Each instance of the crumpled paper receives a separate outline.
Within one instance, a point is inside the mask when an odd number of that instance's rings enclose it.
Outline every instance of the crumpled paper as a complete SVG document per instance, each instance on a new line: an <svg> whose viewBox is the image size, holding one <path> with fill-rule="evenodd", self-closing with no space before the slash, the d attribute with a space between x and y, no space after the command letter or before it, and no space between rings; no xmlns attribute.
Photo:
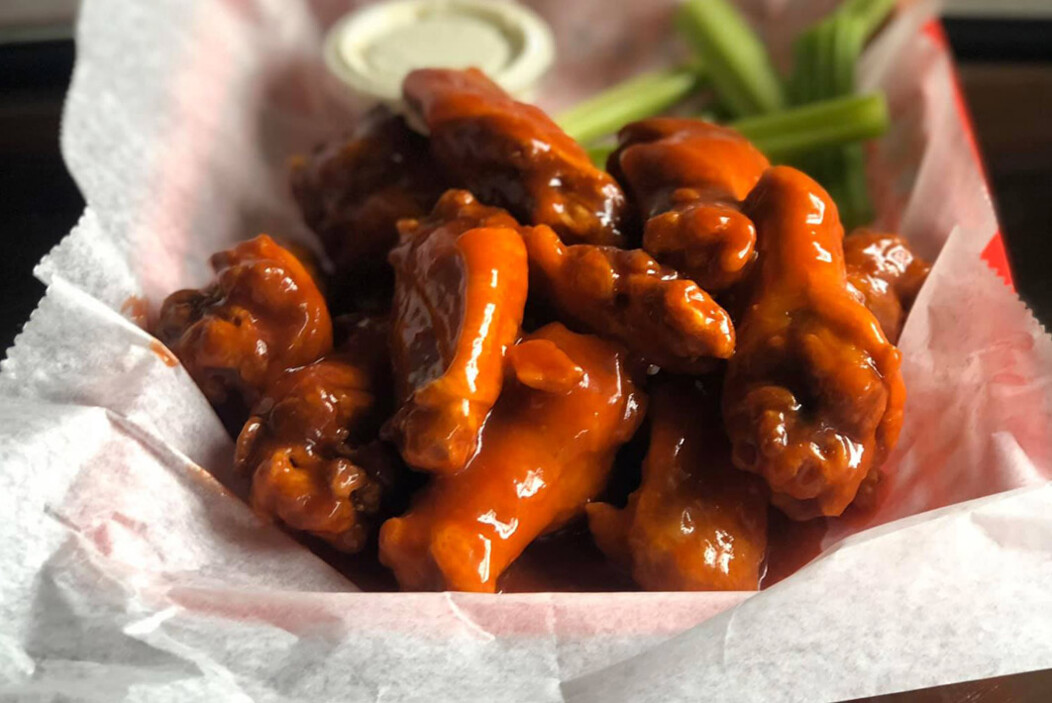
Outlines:
<svg viewBox="0 0 1052 703"><path fill-rule="evenodd" d="M355 3L341 1L217 0L213 2L86 0L77 29L78 58L63 125L63 154L89 206L75 229L37 268L48 292L4 361L0 375L0 693L0 700L159 701L422 700L504 701L833 700L1052 667L1052 342L984 257L997 233L996 219L955 88L952 63L926 3L911 3L865 54L860 81L888 92L894 129L870 149L869 175L882 226L900 228L936 265L900 340L909 395L905 425L877 512L829 522L820 558L766 591L751 593L506 594L365 594L275 527L262 525L220 483L230 469L231 441L184 371L120 311L133 296L156 306L169 291L208 280L207 255L261 231L312 244L285 189L286 157L346 127L350 117L325 76L318 51L324 28ZM668 60L671 1L610 5L599 0L537 0L531 4L555 26L559 62L540 87L540 104L553 109L616 79ZM742 0L782 61L793 33L835 4L834 0Z"/></svg>

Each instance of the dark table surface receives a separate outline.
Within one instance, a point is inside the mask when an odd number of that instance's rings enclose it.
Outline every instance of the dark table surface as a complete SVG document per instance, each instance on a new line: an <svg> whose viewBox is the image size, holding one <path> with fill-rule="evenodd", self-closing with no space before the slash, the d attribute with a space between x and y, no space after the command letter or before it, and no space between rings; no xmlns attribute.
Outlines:
<svg viewBox="0 0 1052 703"><path fill-rule="evenodd" d="M1044 324L1052 328L1052 129L1052 22L948 21L947 32L958 56L962 85L971 110L999 211L1003 231L1018 290ZM71 41L55 42L0 46L0 213L5 249L0 259L0 349L7 349L43 293L43 287L32 275L32 266L74 226L84 202L62 163L58 142L61 106L75 55ZM1037 703L1052 700L1052 670L866 699L883 703Z"/></svg>

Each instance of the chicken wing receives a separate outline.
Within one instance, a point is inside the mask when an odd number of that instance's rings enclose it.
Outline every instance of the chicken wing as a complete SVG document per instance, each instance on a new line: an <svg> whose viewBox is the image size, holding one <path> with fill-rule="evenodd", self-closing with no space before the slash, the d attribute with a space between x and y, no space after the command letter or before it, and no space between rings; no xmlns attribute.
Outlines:
<svg viewBox="0 0 1052 703"><path fill-rule="evenodd" d="M633 434L642 418L645 399L625 369L624 352L616 345L591 336L575 334L556 322L537 331L508 352L509 380L484 429L480 451L459 474L438 476L418 495L407 514L384 522L380 537L380 560L394 570L402 589L444 589L493 592L501 574L537 536L561 526L580 513L606 482L617 448Z"/></svg>
<svg viewBox="0 0 1052 703"><path fill-rule="evenodd" d="M252 477L251 505L258 514L280 521L293 529L312 533L343 551L358 552L374 532L385 494L396 482L400 468L376 441L380 424L391 411L386 392L389 385L388 324L380 319L363 319L340 349L308 365L287 371L269 386L238 437L235 458L236 469Z"/></svg>
<svg viewBox="0 0 1052 703"><path fill-rule="evenodd" d="M409 129L403 119L380 108L366 115L350 138L321 145L310 155L297 157L292 161L290 179L292 191L306 222L320 238L334 266L337 295L351 295L373 289L389 289L392 276L386 256L398 239L396 221L406 217L420 217L427 213L444 189L442 175L429 153L427 139Z"/></svg>
<svg viewBox="0 0 1052 703"><path fill-rule="evenodd" d="M298 259L265 234L214 255L210 259L217 278L202 290L182 290L170 295L162 305L155 334L180 360L205 395L216 406L249 408L255 403L266 386L287 369L311 363L332 348L332 323L324 300L311 276ZM235 420L239 427L247 412Z"/></svg>
<svg viewBox="0 0 1052 703"><path fill-rule="evenodd" d="M900 235L858 229L845 238L844 251L849 286L855 290L880 323L885 334L892 343L898 342L906 316L931 269L931 264L914 254L905 240Z"/></svg>
<svg viewBox="0 0 1052 703"><path fill-rule="evenodd" d="M896 441L901 425L905 390L899 369L900 353L885 337L876 319L848 287L843 256L843 231L834 205L826 192L806 175L789 167L770 168L744 204L744 211L757 225L759 262L746 283L748 304L738 328L738 349L729 364L723 394L724 417L733 448L733 461L738 468L763 475L772 490L772 502L794 519L839 515L851 502L870 469L877 469Z"/></svg>
<svg viewBox="0 0 1052 703"><path fill-rule="evenodd" d="M563 315L595 333L619 340L650 363L678 372L690 373L706 369L714 358L728 358L733 353L735 341L733 325L727 312L694 283L661 266L643 251L588 245L565 246L551 229L540 225L523 233L529 255L531 280L534 290L544 297Z"/></svg>
<svg viewBox="0 0 1052 703"><path fill-rule="evenodd" d="M637 583L647 590L757 590L766 551L767 491L762 478L733 468L730 458L730 446L720 424L717 403L686 379L668 379L653 391L649 414L651 425L649 450L643 465L642 483L622 510L606 503L591 503L587 508L590 529L602 551L631 572Z"/></svg>
<svg viewBox="0 0 1052 703"><path fill-rule="evenodd" d="M482 423L499 395L503 377L503 359L506 348L516 340L524 311L528 280L526 251L516 222L503 210L478 204L467 191L449 191L441 198L429 219L401 222L402 240L390 255L396 274L392 352L398 394L403 405L385 428L385 436L397 443L406 462L417 469L445 473L458 472L475 452Z"/></svg>
<svg viewBox="0 0 1052 703"><path fill-rule="evenodd" d="M769 165L767 159L748 141L732 129L693 119L657 117L630 124L619 132L619 146L609 160L610 171L624 184L645 218L643 248L660 262L681 272L707 291L714 293L726 289L740 280L753 259L756 235L753 223L740 210L740 201L744 199Z"/></svg>
<svg viewBox="0 0 1052 703"><path fill-rule="evenodd" d="M531 105L516 102L479 70L420 69L409 73L402 86L409 112L430 130L432 153L459 184L476 194L484 202L505 207L523 223L548 224L567 241L614 245L624 243L625 196L613 178L593 165L586 151L563 132L543 111Z"/></svg>

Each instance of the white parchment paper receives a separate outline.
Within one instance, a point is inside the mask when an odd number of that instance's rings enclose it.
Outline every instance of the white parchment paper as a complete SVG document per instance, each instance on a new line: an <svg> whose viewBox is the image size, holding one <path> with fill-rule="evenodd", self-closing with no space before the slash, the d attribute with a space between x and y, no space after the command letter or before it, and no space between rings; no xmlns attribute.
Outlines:
<svg viewBox="0 0 1052 703"><path fill-rule="evenodd" d="M899 229L937 263L900 340L909 397L903 437L889 463L884 499L876 513L830 522L821 558L761 594L365 594L280 531L262 524L215 480L229 470L231 442L184 370L169 365L152 338L120 314L131 295L156 305L172 289L206 282L208 254L261 231L311 242L284 186L287 156L345 128L350 118L325 78L318 50L324 29L354 2L281 0L86 0L77 28L77 63L63 124L62 150L88 205L79 225L36 269L48 292L1 367L0 398L0 700L35 701L402 701L835 700L1052 666L1052 340L983 258L998 230L993 208L955 91L952 64L926 3L911 3L867 52L860 80L889 94L894 129L870 150L870 178L882 225ZM560 60L541 88L541 104L555 109L607 83L664 61L671 55L669 1L638 3L538 0L531 3L555 28ZM781 58L793 32L836 3L832 0L742 0Z"/></svg>

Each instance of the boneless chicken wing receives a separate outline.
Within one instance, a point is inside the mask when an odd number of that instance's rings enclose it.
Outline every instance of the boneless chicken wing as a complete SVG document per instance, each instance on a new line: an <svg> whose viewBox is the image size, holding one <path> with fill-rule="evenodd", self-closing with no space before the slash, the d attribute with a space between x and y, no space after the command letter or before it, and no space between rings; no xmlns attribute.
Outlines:
<svg viewBox="0 0 1052 703"><path fill-rule="evenodd" d="M713 358L728 358L734 351L734 329L728 313L693 282L660 265L643 251L591 245L565 246L551 229L540 225L523 233L528 249L533 290L545 298L563 315L595 333L619 340L650 363L673 371L689 373L705 369Z"/></svg>
<svg viewBox="0 0 1052 703"><path fill-rule="evenodd" d="M402 118L379 107L364 117L350 137L321 145L310 154L292 159L290 179L292 190L306 222L319 237L335 268L337 287L353 293L389 284L391 276L386 256L398 239L396 224L400 218L424 216L443 191L443 179L429 152L427 139L409 129Z"/></svg>
<svg viewBox="0 0 1052 703"><path fill-rule="evenodd" d="M484 429L480 451L459 474L436 476L416 498L406 515L386 521L380 533L380 559L394 571L402 589L445 589L494 592L500 575L536 537L559 526L580 513L606 482L617 448L633 434L642 417L644 398L626 371L624 353L617 345L591 336L575 334L556 322L535 332L508 353L509 380Z"/></svg>
<svg viewBox="0 0 1052 703"><path fill-rule="evenodd" d="M642 483L622 510L606 503L593 503L587 506L590 529L599 547L612 559L628 569L639 586L649 590L757 590L767 545L767 490L761 477L734 469L730 459L730 445L722 429L715 401L685 379L667 379L652 392L650 407L650 446L643 465Z"/></svg>
<svg viewBox="0 0 1052 703"><path fill-rule="evenodd" d="M643 248L660 262L678 270L709 292L723 291L740 280L754 257L755 229L750 219L740 211L740 201L744 199L769 165L767 159L747 140L732 129L693 119L658 117L630 124L619 132L619 146L609 160L610 169L633 197L645 219Z"/></svg>
<svg viewBox="0 0 1052 703"><path fill-rule="evenodd" d="M758 264L746 282L748 305L738 326L738 348L728 367L723 396L724 418L733 446L733 461L738 468L763 475L772 490L772 502L794 519L806 519L821 515L838 515L849 505L869 471L877 469L898 438L905 395L898 350L888 341L876 319L848 288L843 255L843 233L834 203L819 185L799 171L779 166L768 171L746 201L744 211L757 225Z"/></svg>
<svg viewBox="0 0 1052 703"><path fill-rule="evenodd" d="M217 278L203 289L178 291L169 296L162 305L156 331L158 338L175 353L213 405L251 407L268 384L287 369L311 363L332 348L332 323L324 300L311 276L298 259L265 234L214 255L210 259Z"/></svg>
<svg viewBox="0 0 1052 703"><path fill-rule="evenodd" d="M900 235L860 229L845 237L844 252L849 285L860 295L865 304L875 315L889 340L895 343L900 336L906 315L931 269L930 263L914 254L905 240Z"/></svg>
<svg viewBox="0 0 1052 703"><path fill-rule="evenodd" d="M626 204L624 195L613 178L593 165L586 151L561 130L544 112L533 106L515 101L479 70L420 69L409 73L402 86L408 111L429 128L432 153L457 183L477 195L484 202L505 207L523 223L550 225L566 241L617 245L622 243Z"/></svg>
<svg viewBox="0 0 1052 703"><path fill-rule="evenodd" d="M504 352L517 338L524 311L528 281L526 251L516 222L503 210L478 204L465 190L445 193L427 220L401 222L402 242L390 253L396 274L392 340L392 358L401 406L385 429L385 435L397 443L406 462L417 469L447 473L460 470L475 451L482 423L501 391Z"/></svg>
<svg viewBox="0 0 1052 703"><path fill-rule="evenodd" d="M360 551L376 527L384 496L398 478L399 466L376 441L379 426L390 411L387 390L389 382L388 327L385 321L366 318L353 330L348 340L336 351L308 365L288 371L271 383L239 435L234 462L239 471L251 476L251 505L258 514L280 521L290 528L315 534L344 552Z"/></svg>

